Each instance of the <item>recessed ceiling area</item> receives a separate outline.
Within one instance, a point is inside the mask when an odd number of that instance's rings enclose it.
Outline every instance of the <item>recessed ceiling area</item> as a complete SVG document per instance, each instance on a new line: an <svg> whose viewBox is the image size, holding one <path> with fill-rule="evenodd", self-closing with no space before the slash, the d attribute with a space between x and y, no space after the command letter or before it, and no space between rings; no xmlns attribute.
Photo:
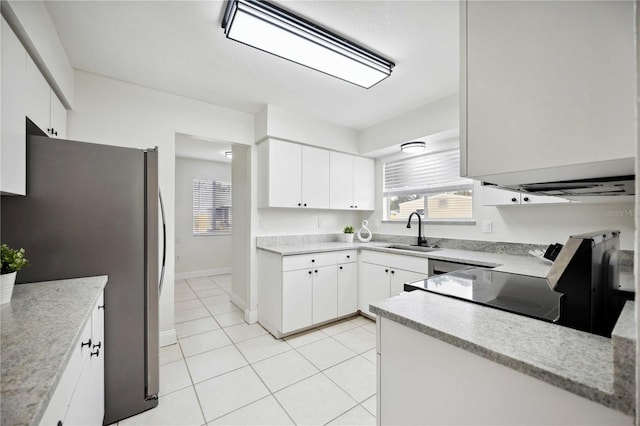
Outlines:
<svg viewBox="0 0 640 426"><path fill-rule="evenodd" d="M457 92L459 75L458 1L319 1L272 1L277 5L324 27L394 61L396 65L390 77L370 89L365 89L230 40L226 39L221 25L225 1L52 1L45 2L72 65L77 69L253 114L268 104L339 125L359 130L412 110Z"/></svg>

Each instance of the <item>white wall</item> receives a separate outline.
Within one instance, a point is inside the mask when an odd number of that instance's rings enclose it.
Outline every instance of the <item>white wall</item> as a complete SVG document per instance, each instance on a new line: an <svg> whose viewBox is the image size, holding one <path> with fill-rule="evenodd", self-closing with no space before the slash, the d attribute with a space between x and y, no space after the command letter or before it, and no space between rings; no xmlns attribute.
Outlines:
<svg viewBox="0 0 640 426"><path fill-rule="evenodd" d="M232 253L229 249L232 245L232 234L222 235L209 235L193 236L193 178L231 182L231 164L227 163L176 157L175 180L175 207L176 277L203 276L230 273Z"/></svg>
<svg viewBox="0 0 640 426"><path fill-rule="evenodd" d="M80 71L75 71L75 106L68 116L68 138L111 145L144 148L154 146L159 146L159 181L165 202L168 240L165 288L160 301L160 335L162 345L175 343L174 318L174 302L175 252L173 243L175 238L175 217L174 213L175 197L175 136L176 132L233 143L252 144L254 140L254 116L205 103Z"/></svg>

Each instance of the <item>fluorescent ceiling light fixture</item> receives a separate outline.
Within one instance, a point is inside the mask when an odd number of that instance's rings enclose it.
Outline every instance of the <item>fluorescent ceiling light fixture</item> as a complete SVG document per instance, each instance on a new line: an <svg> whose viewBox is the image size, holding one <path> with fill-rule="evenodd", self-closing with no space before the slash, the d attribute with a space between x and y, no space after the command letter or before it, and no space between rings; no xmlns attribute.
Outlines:
<svg viewBox="0 0 640 426"><path fill-rule="evenodd" d="M425 142L421 141L413 141L407 143L401 144L401 151L405 153L416 153L424 151L426 146Z"/></svg>
<svg viewBox="0 0 640 426"><path fill-rule="evenodd" d="M232 151L225 151L224 154L226 158L230 158L231 160L232 156Z"/></svg>
<svg viewBox="0 0 640 426"><path fill-rule="evenodd" d="M369 88L388 77L395 64L389 60L308 21L267 2L256 0L228 0L222 25L228 38L352 83L365 88Z"/></svg>

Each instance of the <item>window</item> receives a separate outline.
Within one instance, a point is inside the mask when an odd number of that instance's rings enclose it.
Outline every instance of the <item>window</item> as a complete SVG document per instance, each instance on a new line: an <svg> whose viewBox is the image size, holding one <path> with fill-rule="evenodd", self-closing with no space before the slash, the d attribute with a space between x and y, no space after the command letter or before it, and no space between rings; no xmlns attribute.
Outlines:
<svg viewBox="0 0 640 426"><path fill-rule="evenodd" d="M383 165L383 192L385 207L385 220L398 220L407 219L412 212L418 212L423 219L434 220L463 220L472 218L473 190L473 181L459 176L459 149L455 148L421 155L399 160L386 161Z"/></svg>
<svg viewBox="0 0 640 426"><path fill-rule="evenodd" d="M198 179L193 178L193 235L230 234L232 230L232 222L231 183L225 182Z"/></svg>

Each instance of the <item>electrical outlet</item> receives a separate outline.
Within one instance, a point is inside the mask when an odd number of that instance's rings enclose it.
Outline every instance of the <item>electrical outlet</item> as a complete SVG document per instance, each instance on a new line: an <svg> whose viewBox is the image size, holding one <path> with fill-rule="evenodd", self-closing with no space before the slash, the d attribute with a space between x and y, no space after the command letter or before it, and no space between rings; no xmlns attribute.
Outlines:
<svg viewBox="0 0 640 426"><path fill-rule="evenodd" d="M482 231L485 233L492 233L492 221L483 221Z"/></svg>

